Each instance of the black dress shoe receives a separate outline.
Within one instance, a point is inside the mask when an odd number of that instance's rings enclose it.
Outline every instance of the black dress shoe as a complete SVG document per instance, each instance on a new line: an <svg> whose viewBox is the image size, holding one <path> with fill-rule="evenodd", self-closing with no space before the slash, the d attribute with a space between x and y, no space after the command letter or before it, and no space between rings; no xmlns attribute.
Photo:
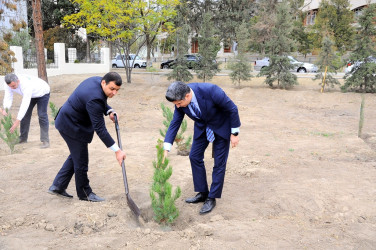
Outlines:
<svg viewBox="0 0 376 250"><path fill-rule="evenodd" d="M200 214L203 214L211 212L214 207L216 206L216 202L215 198L207 198L203 206L200 211Z"/></svg>
<svg viewBox="0 0 376 250"><path fill-rule="evenodd" d="M53 185L49 188L48 193L59 196L66 198L73 198L73 196L67 193L66 190L61 190L54 185Z"/></svg>
<svg viewBox="0 0 376 250"><path fill-rule="evenodd" d="M189 198L185 200L188 203L195 203L204 202L206 199L208 195L208 193L200 192L194 197L190 198Z"/></svg>
<svg viewBox="0 0 376 250"><path fill-rule="evenodd" d="M81 198L79 199L81 200L95 202L101 202L106 200L96 195L96 194L92 192L87 196L89 197Z"/></svg>
<svg viewBox="0 0 376 250"><path fill-rule="evenodd" d="M27 143L27 140L19 139L18 144L22 144Z"/></svg>

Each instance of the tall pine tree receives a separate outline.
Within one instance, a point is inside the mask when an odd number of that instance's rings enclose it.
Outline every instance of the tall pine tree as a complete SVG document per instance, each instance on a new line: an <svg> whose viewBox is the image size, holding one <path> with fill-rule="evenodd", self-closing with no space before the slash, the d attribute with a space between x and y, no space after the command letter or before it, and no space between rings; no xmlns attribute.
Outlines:
<svg viewBox="0 0 376 250"><path fill-rule="evenodd" d="M271 31L271 39L266 42L266 50L269 57L269 66L262 69L258 75L259 76L266 76L265 83L272 87L274 82L277 82L278 87L286 89L298 84L296 75L290 71L295 67L290 62L288 56L294 48L295 44L291 34L293 29L293 22L289 4L286 0L276 5L276 21L275 25Z"/></svg>
<svg viewBox="0 0 376 250"><path fill-rule="evenodd" d="M243 22L240 26L236 28L236 35L238 46L238 53L236 57L235 58L235 62L230 63L229 68L233 71L230 73L230 77L233 83L239 87L240 87L240 85L241 81L245 81L250 80L252 76L251 76L250 72L251 70L251 66L246 57L246 54L249 43L249 31L247 27L247 23Z"/></svg>
<svg viewBox="0 0 376 250"><path fill-rule="evenodd" d="M180 20L179 18L178 24L181 23L182 25L176 29L176 44L175 49L177 53L177 57L172 71L168 74L167 75L169 80L173 79L173 80L186 82L190 81L193 77L193 76L190 71L189 71L187 62L184 58L184 56L187 52L189 48L188 40L188 36L190 32L190 28L185 22L183 15L179 15Z"/></svg>
<svg viewBox="0 0 376 250"><path fill-rule="evenodd" d="M321 80L322 90L323 91L325 86L335 87L333 86L336 85L334 84L339 85L340 83L337 79L333 77L333 74L336 74L338 69L341 67L341 61L340 57L336 55L334 49L333 50L334 45L330 38L328 37L324 37L323 42L319 56L316 65L320 66L318 72L313 80L316 80L320 79Z"/></svg>
<svg viewBox="0 0 376 250"><path fill-rule="evenodd" d="M217 54L220 49L220 43L219 38L216 34L216 30L214 27L212 20L212 15L210 12L204 14L203 22L200 30L198 39L199 49L200 62L196 66L194 70L197 74L197 77L205 82L208 80L212 79L215 74L220 71L217 64L216 59Z"/></svg>
<svg viewBox="0 0 376 250"><path fill-rule="evenodd" d="M251 19L252 26L251 29L251 41L253 49L261 54L266 54L266 46L267 42L271 40L273 36L272 31L273 27L275 27L276 23L276 16L277 0L266 0L264 1L260 1L257 5L257 9L255 17Z"/></svg>
<svg viewBox="0 0 376 250"><path fill-rule="evenodd" d="M355 62L354 66L349 74L345 75L346 80L344 86L341 87L343 91L355 90L356 91L376 93L376 63L371 61L371 57L376 55L375 43L376 31L376 25L375 21L376 17L376 4L370 4L368 7L364 8L362 13L358 20L359 26L355 41L356 43L355 50L351 53L350 58L351 62Z"/></svg>
<svg viewBox="0 0 376 250"><path fill-rule="evenodd" d="M319 11L314 25L315 35L314 37L315 47L321 47L323 39L326 35L326 30L332 34L335 45L338 51L342 53L349 49L352 49L353 45L354 37L354 29L352 25L354 18L354 13L349 9L350 5L349 0L322 0L319 7L320 11Z"/></svg>

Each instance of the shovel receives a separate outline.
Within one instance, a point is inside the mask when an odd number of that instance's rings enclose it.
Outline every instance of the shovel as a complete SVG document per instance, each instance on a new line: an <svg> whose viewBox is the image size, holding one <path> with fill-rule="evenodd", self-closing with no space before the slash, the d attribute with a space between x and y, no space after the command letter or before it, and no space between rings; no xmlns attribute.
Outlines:
<svg viewBox="0 0 376 250"><path fill-rule="evenodd" d="M125 189L126 196L128 205L132 211L136 216L137 217L139 217L140 213L140 209L138 207L132 199L129 193L129 191L126 173L125 167L124 160L123 160L121 165L122 167L123 178ZM117 136L119 146L122 151L122 145L120 136L120 132L117 115L118 114L114 113L115 125Z"/></svg>

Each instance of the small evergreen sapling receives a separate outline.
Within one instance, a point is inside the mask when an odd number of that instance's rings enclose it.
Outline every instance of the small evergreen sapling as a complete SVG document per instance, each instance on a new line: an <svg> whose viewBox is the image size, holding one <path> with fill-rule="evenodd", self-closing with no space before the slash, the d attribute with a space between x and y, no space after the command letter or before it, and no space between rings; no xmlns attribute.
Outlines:
<svg viewBox="0 0 376 250"><path fill-rule="evenodd" d="M188 136L187 140L183 135L187 128L187 121L184 119L181 125L180 129L175 138L175 141L177 145L178 149L178 155L186 156L189 155L190 150L191 146L192 136ZM163 117L164 115L165 119L163 122L164 126L165 126L164 130L160 129L160 135L164 138L165 136L169 126L173 118L173 113L170 108L161 103L161 107L163 112Z"/></svg>
<svg viewBox="0 0 376 250"><path fill-rule="evenodd" d="M175 205L175 201L179 198L181 194L181 190L179 186L175 189L174 195L172 189L172 185L168 181L172 174L172 167L168 165L169 161L166 157L164 160L164 155L163 142L159 139L157 145L157 160L153 162L154 169L153 182L150 193L152 208L154 212L154 219L160 224L166 225L173 223L175 219L179 216L179 210Z"/></svg>
<svg viewBox="0 0 376 250"><path fill-rule="evenodd" d="M246 81L250 80L252 76L250 73L251 67L247 60L243 54L238 54L236 58L236 61L232 62L229 64L229 68L231 71L230 75L230 79L231 79L233 84L237 87L241 87L241 81Z"/></svg>
<svg viewBox="0 0 376 250"><path fill-rule="evenodd" d="M17 143L18 143L19 139L19 134L17 130L16 130L12 133L9 131L10 129L13 125L12 117L10 113L9 114L7 109L7 115L5 116L1 119L0 130L0 137L9 147L12 153L14 152L14 148Z"/></svg>
<svg viewBox="0 0 376 250"><path fill-rule="evenodd" d="M53 121L51 121L51 124L54 124L54 120L58 112L58 109L57 109L55 104L53 102L49 102L49 106L51 110L51 114L53 119Z"/></svg>

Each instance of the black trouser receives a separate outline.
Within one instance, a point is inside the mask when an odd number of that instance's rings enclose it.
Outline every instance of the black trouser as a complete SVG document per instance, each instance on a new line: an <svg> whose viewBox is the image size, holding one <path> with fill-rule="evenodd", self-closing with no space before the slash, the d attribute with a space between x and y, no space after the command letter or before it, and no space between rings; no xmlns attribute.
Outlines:
<svg viewBox="0 0 376 250"><path fill-rule="evenodd" d="M88 143L79 141L65 134L60 132L61 135L67 144L70 152L70 154L55 178L53 184L61 190L65 190L68 186L73 174L75 175L75 181L77 194L80 199L87 198L92 191L91 187L90 187L87 173L88 171L88 164L89 160L88 155Z"/></svg>
<svg viewBox="0 0 376 250"><path fill-rule="evenodd" d="M40 140L43 142L49 142L49 123L47 111L47 107L49 102L50 94L50 93L38 98L31 98L31 100L27 111L20 124L20 141L27 141L30 127L31 118L33 110L36 104L37 106L37 111L39 120L40 130Z"/></svg>

